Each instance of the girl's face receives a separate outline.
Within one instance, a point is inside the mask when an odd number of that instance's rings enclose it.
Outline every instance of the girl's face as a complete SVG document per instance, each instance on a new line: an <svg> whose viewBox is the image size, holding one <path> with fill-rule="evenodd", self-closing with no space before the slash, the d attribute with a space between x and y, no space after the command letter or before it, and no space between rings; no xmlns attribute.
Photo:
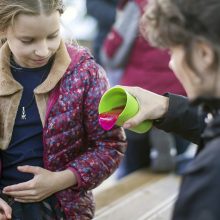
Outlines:
<svg viewBox="0 0 220 220"><path fill-rule="evenodd" d="M9 27L6 31L6 37L16 63L23 67L34 68L44 66L55 53L59 47L61 39L60 34L60 15L58 10L50 15L43 15L45 14L37 15L29 15L21 14L17 16L15 20L14 25Z"/></svg>
<svg viewBox="0 0 220 220"><path fill-rule="evenodd" d="M185 51L183 47L181 46L175 46L170 49L171 57L169 65L185 89L189 98L190 99L194 99L200 96L216 96L214 86L215 88L216 82L216 73L211 73L209 68L208 68L211 62L210 54L205 50L202 49L204 48L195 48L196 53L192 55L192 62L194 65L197 71L196 72L190 68L187 64L185 60Z"/></svg>

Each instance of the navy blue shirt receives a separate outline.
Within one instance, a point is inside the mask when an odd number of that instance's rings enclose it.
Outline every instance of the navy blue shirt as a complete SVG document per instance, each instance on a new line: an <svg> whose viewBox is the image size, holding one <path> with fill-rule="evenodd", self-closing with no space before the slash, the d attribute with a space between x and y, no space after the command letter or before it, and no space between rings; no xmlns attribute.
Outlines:
<svg viewBox="0 0 220 220"><path fill-rule="evenodd" d="M8 149L0 152L0 156L2 161L2 176L0 179L0 189L6 186L23 182L27 181L33 178L33 174L24 173L17 171L17 166L27 165L43 167L43 154L42 125L34 96L33 95L33 90L40 84L44 81L48 74L52 65L52 60L46 65L42 67L38 68L24 68L19 66L12 60L11 71L13 76L24 88L22 96L17 113L17 114L11 140ZM26 120L21 118L23 106L27 108L25 110L26 114Z"/></svg>

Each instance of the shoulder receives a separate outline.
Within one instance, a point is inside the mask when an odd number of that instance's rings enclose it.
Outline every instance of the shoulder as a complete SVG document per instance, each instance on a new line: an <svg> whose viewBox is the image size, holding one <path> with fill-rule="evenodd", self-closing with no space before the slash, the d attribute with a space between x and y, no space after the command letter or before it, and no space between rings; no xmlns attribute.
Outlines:
<svg viewBox="0 0 220 220"><path fill-rule="evenodd" d="M89 60L94 59L94 58L90 52L89 49L81 46L75 45L66 45L67 49L68 52L71 59L71 61L70 68L74 68L75 66L80 64L87 60Z"/></svg>
<svg viewBox="0 0 220 220"><path fill-rule="evenodd" d="M83 88L87 88L96 87L98 84L103 85L108 85L108 82L105 71L99 64L97 64L89 49L83 47L71 45L67 45L67 50L71 59L71 62L63 78L63 86L69 88L71 91L71 88L75 87L75 86Z"/></svg>
<svg viewBox="0 0 220 220"><path fill-rule="evenodd" d="M101 77L105 76L105 72L103 68L95 61L94 57L91 53L89 49L81 46L75 45L67 45L67 50L70 56L71 60L71 62L68 69L69 70L68 72L81 74L85 75L86 74L90 76L92 75L94 76L95 75Z"/></svg>

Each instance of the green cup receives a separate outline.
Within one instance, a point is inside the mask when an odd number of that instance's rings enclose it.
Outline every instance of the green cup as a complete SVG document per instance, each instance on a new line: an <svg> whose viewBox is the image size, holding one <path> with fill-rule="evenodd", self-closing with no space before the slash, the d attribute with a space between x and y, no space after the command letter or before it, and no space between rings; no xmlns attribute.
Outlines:
<svg viewBox="0 0 220 220"><path fill-rule="evenodd" d="M125 123L124 122L136 115L139 109L139 105L138 102L135 97L130 94L123 88L119 86L115 86L106 91L103 95L100 101L98 110L99 114L107 112L109 112L112 110L123 106L124 108L120 114L116 122L116 125L121 126ZM136 126L128 129L137 133L144 133L148 131L152 126L152 121L148 120L147 120L145 121L144 121L140 124Z"/></svg>

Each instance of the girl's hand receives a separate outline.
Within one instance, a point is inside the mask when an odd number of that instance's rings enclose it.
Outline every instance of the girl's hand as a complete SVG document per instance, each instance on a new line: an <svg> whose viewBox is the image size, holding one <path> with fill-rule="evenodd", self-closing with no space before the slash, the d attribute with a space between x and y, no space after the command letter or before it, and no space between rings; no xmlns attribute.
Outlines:
<svg viewBox="0 0 220 220"><path fill-rule="evenodd" d="M136 98L139 104L139 111L135 116L124 123L123 127L127 129L135 126L141 123L142 121L147 120L151 120L158 119L164 116L166 113L168 109L169 102L169 98L166 97L143 89L139 87L134 87L122 86L123 88Z"/></svg>
<svg viewBox="0 0 220 220"><path fill-rule="evenodd" d="M0 197L0 220L6 220L11 219L12 211L11 207L2 199Z"/></svg>
<svg viewBox="0 0 220 220"><path fill-rule="evenodd" d="M41 201L46 198L58 191L62 190L76 184L76 180L75 176L72 171L68 170L66 170L58 172L52 172L47 170L40 167L28 166L29 165L25 166L20 166L19 165L18 170L22 172L30 173L34 174L34 178L29 181L9 186L8 186L3 189L3 193L4 193L13 197L14 197L15 201L26 203L36 202Z"/></svg>

